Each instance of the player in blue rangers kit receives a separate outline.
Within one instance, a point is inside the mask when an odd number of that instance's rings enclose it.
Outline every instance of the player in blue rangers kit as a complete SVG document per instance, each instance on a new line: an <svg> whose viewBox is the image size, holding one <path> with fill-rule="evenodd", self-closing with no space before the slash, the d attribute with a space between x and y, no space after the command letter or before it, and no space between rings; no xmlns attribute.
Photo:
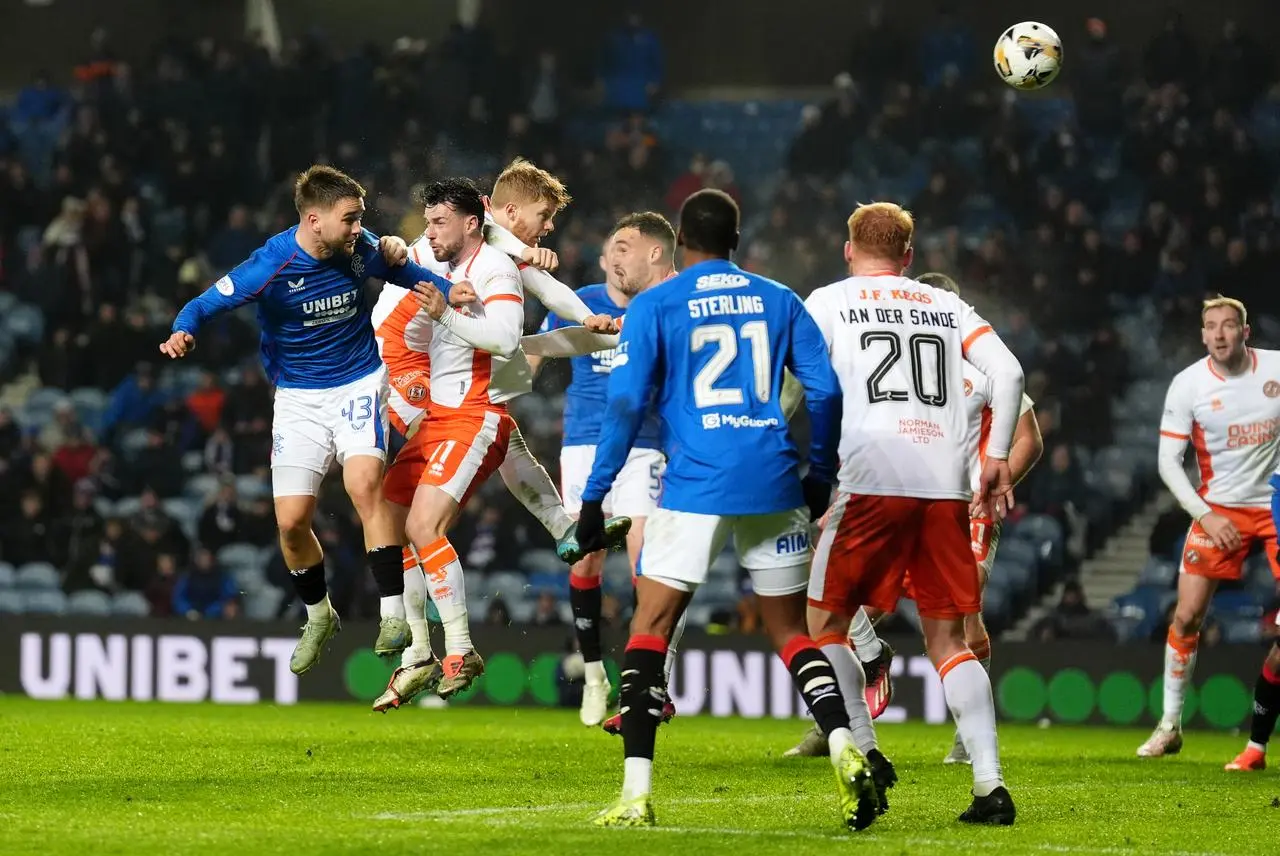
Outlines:
<svg viewBox="0 0 1280 856"><path fill-rule="evenodd" d="M877 751L870 761L854 748L847 711L830 662L806 632L806 591L811 555L810 526L827 508L835 475L841 416L841 393L821 333L799 298L785 286L741 270L729 260L738 243L739 211L732 199L721 191L700 190L682 205L677 241L685 249L685 270L658 288L641 293L631 302L611 372L607 412L579 517L579 544L585 551L603 544L603 501L625 463L655 389L667 462L660 504L649 519L637 575L637 604L623 666L620 698L626 771L620 800L595 818L600 826L653 826L650 779L656 732L661 719L662 671L670 632L731 532L739 560L751 575L767 631L813 715L828 737L845 824L865 829L883 809L883 790L893 783L892 765ZM801 480L799 458L778 399L786 368L804 385L812 428L809 473Z"/></svg>
<svg viewBox="0 0 1280 856"><path fill-rule="evenodd" d="M209 318L252 302L257 304L263 365L276 388L273 421L272 484L280 544L298 594L307 607L308 619L289 667L300 675L317 663L325 644L340 627L327 595L322 549L311 527L319 485L334 459L343 467L343 482L363 525L369 564L382 597L382 621L374 651L393 654L406 647L409 630L404 611L401 537L384 505L381 486L387 446L386 372L378 354L363 286L371 276L411 288L418 282L430 282L446 294L451 283L408 261L403 240L378 237L362 228L365 190L354 179L329 166L313 166L299 176L294 191L300 224L274 236L244 262L182 308L161 351L173 359L184 357L195 347L195 335Z"/></svg>
<svg viewBox="0 0 1280 856"><path fill-rule="evenodd" d="M575 292L593 313L617 319L623 316L632 298L674 275L675 231L661 214L640 211L621 218L607 238L601 263L607 282L583 287ZM583 489L590 474L605 413L609 374L616 349L611 347L571 358L572 379L565 393L564 432L560 463L564 509L575 516L580 508ZM596 551L570 567L570 604L573 610L575 635L584 660L584 688L579 720L592 727L604 723L611 688L603 663L601 636L601 582L605 553ZM627 537L627 549L634 575L646 519L658 505L665 459L660 449L660 430L656 413L648 412L617 480L602 504L607 514L629 517L633 521ZM558 316L549 313L540 330L545 333L572 326ZM663 676L668 679L681 627L674 632ZM675 715L669 699L664 702L664 716ZM536 372L543 359L533 355L529 360Z"/></svg>

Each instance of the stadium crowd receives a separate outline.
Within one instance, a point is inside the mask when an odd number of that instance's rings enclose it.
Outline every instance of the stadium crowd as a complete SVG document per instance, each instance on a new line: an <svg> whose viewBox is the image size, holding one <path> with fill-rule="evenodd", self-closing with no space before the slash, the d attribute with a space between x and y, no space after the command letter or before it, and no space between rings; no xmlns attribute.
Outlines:
<svg viewBox="0 0 1280 856"><path fill-rule="evenodd" d="M370 193L369 228L412 238L423 229L414 187L447 173L487 176L518 154L560 175L575 198L547 243L561 255L561 278L574 287L599 280L599 247L618 214L650 208L670 214L688 192L710 185L741 199L746 219L740 262L806 292L841 276L845 220L854 201L889 195L914 210L921 235L915 269L952 274L1023 361L1047 451L1020 491L1021 512L1055 517L1067 532L1066 575L1150 495L1155 479L1136 479L1126 498L1104 496L1085 462L1117 441L1117 413L1150 343L1171 368L1196 356L1199 299L1218 291L1265 308L1266 271L1280 263L1275 157L1250 121L1276 79L1269 55L1230 23L1204 56L1176 20L1151 40L1139 67L1130 67L1097 18L1075 37L1069 70L1038 112L997 81L964 23L950 20L918 37L874 6L827 98L802 107L779 171L741 170L663 122L661 47L657 35L632 19L610 38L609 60L593 69L565 67L551 49L512 87L513 57L499 57L485 29L456 26L438 46L408 39L351 50L315 37L287 44L277 58L259 45L199 41L159 45L148 57L119 57L101 32L68 87L63 74L37 73L0 120L0 558L14 567L44 561L57 567L63 591L143 592L152 614L231 619L245 608L235 581L216 558L227 545L275 543L268 484L271 394L259 365L252 315L227 316L205 330L192 366L170 367L157 350L178 307L292 221L292 177L312 162L332 161L360 178ZM499 489L472 503L454 540L469 570L518 572L527 553L550 545L544 532ZM316 522L330 568L333 603L345 616L376 617L378 600L361 562L359 526L335 479ZM554 475L558 447L556 397L567 379L566 366L544 372L523 413L526 437ZM1058 622L1040 633L1106 634L1070 587ZM759 625L749 593L712 620L748 633ZM1115 319L1142 311L1162 320L1150 341L1135 342ZM534 621L560 622L554 595L538 597ZM281 593L290 589L278 551L265 576ZM505 622L508 606L495 599L487 618ZM353 127L377 129L362 140L343 136Z"/></svg>

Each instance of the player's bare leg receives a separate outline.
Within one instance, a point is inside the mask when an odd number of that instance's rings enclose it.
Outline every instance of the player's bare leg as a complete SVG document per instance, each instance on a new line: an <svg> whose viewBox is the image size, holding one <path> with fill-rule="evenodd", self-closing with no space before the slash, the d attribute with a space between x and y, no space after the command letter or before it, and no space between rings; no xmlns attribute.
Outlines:
<svg viewBox="0 0 1280 856"><path fill-rule="evenodd" d="M994 703L989 677L965 642L964 618L936 618L921 614L926 649L941 679L947 703L972 762L974 801L960 817L962 822L1005 825L1012 824L1017 816L1014 804L1004 782L999 756Z"/></svg>
<svg viewBox="0 0 1280 856"><path fill-rule="evenodd" d="M1250 737L1246 748L1224 768L1229 771L1260 771L1266 768L1266 747L1280 717L1280 640L1272 645L1265 660L1255 686L1254 704L1250 727Z"/></svg>
<svg viewBox="0 0 1280 856"><path fill-rule="evenodd" d="M442 668L431 647L426 607L428 600L426 578L418 562L416 549L411 544L402 549L402 565L404 576L404 604L412 642L402 653L400 666L391 674L386 691L373 703L373 709L382 712L402 706L423 692L435 692L443 675ZM389 511L399 531L403 532L409 511L408 507L388 502Z"/></svg>
<svg viewBox="0 0 1280 856"><path fill-rule="evenodd" d="M440 616L445 635L446 655L441 663L444 674L436 693L443 698L447 698L468 688L484 671L484 662L475 650L470 637L463 569L456 551L446 536L460 513L460 505L445 491L431 485L420 485L416 491L406 524L406 534L417 549L417 558L426 576L428 593Z"/></svg>
<svg viewBox="0 0 1280 856"><path fill-rule="evenodd" d="M1161 719L1151 736L1137 750L1138 757L1157 757L1176 754L1182 749L1181 721L1186 692L1193 675L1201 627L1209 605L1217 586L1217 580L1183 572L1178 580L1178 600L1168 633L1164 658L1163 701Z"/></svg>
<svg viewBox="0 0 1280 856"><path fill-rule="evenodd" d="M403 532L383 496L384 461L372 455L351 455L343 462L343 478L344 486L362 523L368 564L380 596L380 623L373 651L380 656L398 655L410 644L410 634L403 600L404 580L402 561Z"/></svg>
<svg viewBox="0 0 1280 856"><path fill-rule="evenodd" d="M302 636L291 657L290 668L296 674L302 674L312 668L322 655L325 645L340 628L338 617L328 598L322 549L311 526L316 504L315 495L286 495L276 497L274 502L280 545L285 563L290 572L297 594L306 607L307 617Z"/></svg>

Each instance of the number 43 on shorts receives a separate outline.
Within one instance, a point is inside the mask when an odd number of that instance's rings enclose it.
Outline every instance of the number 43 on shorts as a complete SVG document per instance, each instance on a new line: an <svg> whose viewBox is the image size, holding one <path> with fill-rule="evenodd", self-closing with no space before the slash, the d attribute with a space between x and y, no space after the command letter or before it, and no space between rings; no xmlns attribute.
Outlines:
<svg viewBox="0 0 1280 856"><path fill-rule="evenodd" d="M373 417L373 409L374 401L372 396L367 395L350 400L340 413L349 422L353 430L361 430L367 421Z"/></svg>

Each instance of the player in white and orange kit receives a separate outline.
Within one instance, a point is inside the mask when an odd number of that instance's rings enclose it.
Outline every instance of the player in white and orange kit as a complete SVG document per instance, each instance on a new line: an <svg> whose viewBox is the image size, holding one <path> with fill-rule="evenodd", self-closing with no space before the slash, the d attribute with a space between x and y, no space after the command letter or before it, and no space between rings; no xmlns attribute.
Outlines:
<svg viewBox="0 0 1280 856"><path fill-rule="evenodd" d="M888 612L895 608L908 567L929 654L941 678L947 702L973 762L973 803L959 816L963 822L1010 824L1017 815L1000 767L990 680L965 642L964 619L981 609L981 585L970 543L970 513L988 505L1001 517L1012 503L1012 479L1008 461L1024 380L1018 361L971 306L956 295L902 276L911 261L914 225L909 214L891 202L860 206L849 219L848 278L815 291L805 303L821 328L845 396L838 490L816 550L809 585L809 628L837 670L858 745L865 754L876 742L864 695L865 676L846 638L850 621L863 605ZM963 361L967 359L992 380L992 417L986 458L977 493L971 489L969 421L964 399Z"/></svg>
<svg viewBox="0 0 1280 856"><path fill-rule="evenodd" d="M441 664L443 675L437 691L444 698L464 689L483 672L483 662L470 640L462 567L447 534L471 495L503 463L514 423L505 404L515 394L505 380L523 328L523 290L515 263L507 255L485 244L482 231L484 209L479 190L467 179L449 179L431 184L426 190L427 238L440 272L452 282L469 281L478 300L461 310L450 307L437 289L423 289L417 300L433 321L428 348L430 363L429 408L424 423L404 447L388 473L385 491L391 502L401 505L413 489L405 530L428 581L428 589L445 629L446 655ZM417 484L406 484L399 474L417 475Z"/></svg>
<svg viewBox="0 0 1280 856"><path fill-rule="evenodd" d="M1280 444L1280 352L1250 348L1246 309L1240 301L1219 297L1204 302L1202 313L1202 338L1209 355L1180 372L1170 384L1160 427L1159 472L1166 485L1193 520L1183 551L1176 609L1168 633L1165 658L1162 718L1149 739L1136 750L1140 758L1176 754L1182 747L1181 718L1186 689L1193 672L1202 622L1219 580L1238 580L1250 548L1260 543L1278 579L1276 528L1272 518L1270 477L1276 469ZM1188 443L1194 448L1200 475L1200 488L1193 487L1183 468L1183 456Z"/></svg>
<svg viewBox="0 0 1280 856"><path fill-rule="evenodd" d="M414 292L386 285L373 313L375 335L390 377L390 409L392 425L409 440L387 473L388 499L402 528L414 493L427 462L414 436L428 408L430 397L430 347L433 325ZM495 188L498 221L487 215L484 229L487 242L518 259L522 283L550 309L585 326L581 329L601 336L617 329L611 317L592 314L572 290L528 263L554 267L555 255L524 243L504 228L504 223L519 229L534 244L552 228L554 215L571 199L557 178L519 158L500 175ZM431 651L424 608L427 601L427 587L414 550L404 548L404 599L413 643L402 651L401 666L391 676L387 690L372 706L379 711L400 707L419 693L434 688L442 672ZM550 477L528 448L514 423L508 441L508 453L498 469L508 489L557 540L557 553L570 557L577 548L576 525L566 511ZM504 382L513 397L531 390L532 374L521 351L504 368ZM629 520L617 516L606 523L611 547L625 541ZM434 254L425 234L408 248L412 258L427 265ZM459 283L450 294L455 303L468 304L477 299L470 283Z"/></svg>
<svg viewBox="0 0 1280 856"><path fill-rule="evenodd" d="M874 626L885 614L872 607L863 607L850 623L849 636L865 673L867 705L872 719L879 717L892 700L891 666L894 653L889 644L877 637ZM966 360L963 365L963 382L968 428L966 445L970 450L970 476L973 489L977 491L991 431L993 387L990 379ZM1015 485L1023 479L1042 454L1043 442L1034 412L1034 402L1024 393L1009 458L1010 468ZM970 544L979 572L980 585L984 591L995 559L1002 521L984 514L970 520ZM981 614L965 615L965 642L986 672L990 673L991 643ZM826 741L820 730L811 729L799 744L786 752L786 756L818 757L827 755ZM948 275L926 272L915 279L921 282L959 295L959 287ZM943 763L969 763L969 758L958 730L952 746ZM908 574L904 595L913 598Z"/></svg>

